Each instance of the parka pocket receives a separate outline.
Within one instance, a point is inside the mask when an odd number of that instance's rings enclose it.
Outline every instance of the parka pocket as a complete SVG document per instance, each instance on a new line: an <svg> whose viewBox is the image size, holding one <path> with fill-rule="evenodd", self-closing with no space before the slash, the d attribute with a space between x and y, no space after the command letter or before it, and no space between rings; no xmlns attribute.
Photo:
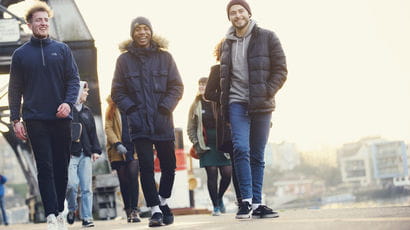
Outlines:
<svg viewBox="0 0 410 230"><path fill-rule="evenodd" d="M162 93L166 92L167 87L167 83L168 71L153 71L153 78L154 88L154 92L158 93Z"/></svg>
<svg viewBox="0 0 410 230"><path fill-rule="evenodd" d="M131 91L132 91L136 92L141 91L142 87L141 79L141 75L137 72L130 72L126 74L125 75L126 80L127 84L127 87L131 89Z"/></svg>
<svg viewBox="0 0 410 230"><path fill-rule="evenodd" d="M141 113L137 111L136 111L127 115L127 120L129 129L129 133L130 133L132 137L132 135L137 133L142 131L141 130L143 129L143 125L142 121Z"/></svg>

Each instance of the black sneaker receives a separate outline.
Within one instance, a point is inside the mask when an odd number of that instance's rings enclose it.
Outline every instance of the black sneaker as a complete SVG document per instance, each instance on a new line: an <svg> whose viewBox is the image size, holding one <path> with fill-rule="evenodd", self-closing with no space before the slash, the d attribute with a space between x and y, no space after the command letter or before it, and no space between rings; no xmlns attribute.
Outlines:
<svg viewBox="0 0 410 230"><path fill-rule="evenodd" d="M82 225L84 228L93 227L95 226L92 220L83 220L82 223Z"/></svg>
<svg viewBox="0 0 410 230"><path fill-rule="evenodd" d="M252 214L252 218L257 218L255 219L262 218L275 218L279 217L279 214L276 212L275 212L270 208L265 205L261 205L256 209L254 210Z"/></svg>
<svg viewBox="0 0 410 230"><path fill-rule="evenodd" d="M252 210L251 205L246 201L241 201L243 202L239 204L239 209L236 215L236 219L250 219Z"/></svg>
<svg viewBox="0 0 410 230"><path fill-rule="evenodd" d="M160 210L162 211L163 217L163 223L166 225L172 224L174 222L174 218L173 214L170 209L168 205L163 205L165 206L159 206Z"/></svg>
<svg viewBox="0 0 410 230"><path fill-rule="evenodd" d="M163 214L159 212L155 212L151 217L149 221L149 227L153 227L162 226L163 224Z"/></svg>
<svg viewBox="0 0 410 230"><path fill-rule="evenodd" d="M74 223L75 219L75 213L71 211L69 211L67 215L67 223L71 225L72 224Z"/></svg>
<svg viewBox="0 0 410 230"><path fill-rule="evenodd" d="M133 209L130 214L130 221L127 222L131 222L134 223L141 222L140 218L139 217L138 210L134 209Z"/></svg>

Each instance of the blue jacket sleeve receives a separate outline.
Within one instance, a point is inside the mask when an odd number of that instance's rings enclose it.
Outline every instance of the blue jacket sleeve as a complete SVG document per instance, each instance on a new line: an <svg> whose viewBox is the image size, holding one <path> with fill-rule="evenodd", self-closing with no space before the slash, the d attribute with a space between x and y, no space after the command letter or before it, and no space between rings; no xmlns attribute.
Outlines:
<svg viewBox="0 0 410 230"><path fill-rule="evenodd" d="M71 107L76 102L79 90L80 85L79 82L80 81L78 69L77 65L73 56L70 48L66 45L65 44L66 47L64 72L65 74L64 78L65 82L66 92L64 102L69 104Z"/></svg>
<svg viewBox="0 0 410 230"><path fill-rule="evenodd" d="M169 57L168 73L167 86L166 93L164 99L160 102L159 107L160 107L167 109L171 114L173 111L182 97L184 88L181 78L176 65L171 55L169 54L168 53Z"/></svg>
<svg viewBox="0 0 410 230"><path fill-rule="evenodd" d="M7 178L3 175L1 175L0 179L1 177L0 184L5 184L7 182Z"/></svg>
<svg viewBox="0 0 410 230"><path fill-rule="evenodd" d="M20 112L21 102L24 86L24 77L22 71L21 72L22 69L18 55L15 52L12 57L10 72L8 91L8 97L10 112L10 119L11 121L16 120L20 120L21 115Z"/></svg>

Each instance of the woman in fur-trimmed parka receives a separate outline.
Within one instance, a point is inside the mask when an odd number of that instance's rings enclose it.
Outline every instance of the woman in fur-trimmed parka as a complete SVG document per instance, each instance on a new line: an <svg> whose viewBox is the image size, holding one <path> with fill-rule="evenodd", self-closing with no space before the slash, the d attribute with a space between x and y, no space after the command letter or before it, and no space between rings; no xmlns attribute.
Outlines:
<svg viewBox="0 0 410 230"><path fill-rule="evenodd" d="M167 204L167 200L171 195L175 175L176 163L174 139L174 129L172 113L182 96L183 92L183 84L175 63L170 53L164 50L165 44L160 39L152 36L153 32L151 24L147 18L138 17L132 21L130 33L132 40L125 43L125 51L118 57L112 85L111 95L118 108L126 113L130 135L138 155L140 167L140 174L143 191L147 206L151 208L152 215L149 222L150 227L173 223L173 215ZM154 145L160 162L161 176L158 192L154 178L154 156L153 149Z"/></svg>

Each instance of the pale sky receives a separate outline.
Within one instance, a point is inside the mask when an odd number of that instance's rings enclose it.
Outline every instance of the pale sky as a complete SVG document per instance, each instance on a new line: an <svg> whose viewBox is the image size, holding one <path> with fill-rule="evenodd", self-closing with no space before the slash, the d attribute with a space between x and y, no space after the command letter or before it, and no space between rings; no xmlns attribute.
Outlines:
<svg viewBox="0 0 410 230"><path fill-rule="evenodd" d="M409 106L410 92L410 1L404 0L274 0L248 0L253 13L252 18L262 27L275 31L281 41L288 63L288 80L276 97L277 109L273 114L273 127L270 134L270 142L295 142L300 150L310 150L326 146L340 147L343 143L355 141L365 136L379 135L390 140L403 140L410 143L410 110ZM169 42L169 49L176 62L185 86L185 93L174 113L175 126L186 130L188 109L196 93L198 78L209 75L209 68L216 62L212 54L215 45L225 34L230 25L226 13L227 0L210 0L206 1L188 0L152 0L148 1L128 0L111 1L87 0L76 0L77 4L95 40L98 54L98 68L101 99L103 103L109 93L116 59L120 53L117 47L120 42L129 38L129 26L132 19L138 16L144 16L150 19L154 33L165 37ZM185 145L190 141L185 138Z"/></svg>

